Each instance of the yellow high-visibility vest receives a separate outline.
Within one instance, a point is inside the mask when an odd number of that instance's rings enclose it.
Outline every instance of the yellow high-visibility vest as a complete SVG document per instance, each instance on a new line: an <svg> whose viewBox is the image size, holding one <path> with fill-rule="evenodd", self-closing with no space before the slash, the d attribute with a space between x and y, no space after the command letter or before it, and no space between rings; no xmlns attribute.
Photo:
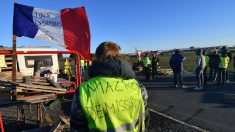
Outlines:
<svg viewBox="0 0 235 132"><path fill-rule="evenodd" d="M219 68L226 68L224 69L228 68L229 61L229 57L222 57L221 55L220 59Z"/></svg>
<svg viewBox="0 0 235 132"><path fill-rule="evenodd" d="M86 82L82 83L79 89L79 96L81 105L84 113L88 122L89 131L107 131L124 132L126 131L137 132L138 128L138 121L141 108L142 110L142 115L143 115L145 110L140 87L138 83L135 79L124 79L116 77L94 77ZM142 116L142 131L145 129L144 118L145 116Z"/></svg>

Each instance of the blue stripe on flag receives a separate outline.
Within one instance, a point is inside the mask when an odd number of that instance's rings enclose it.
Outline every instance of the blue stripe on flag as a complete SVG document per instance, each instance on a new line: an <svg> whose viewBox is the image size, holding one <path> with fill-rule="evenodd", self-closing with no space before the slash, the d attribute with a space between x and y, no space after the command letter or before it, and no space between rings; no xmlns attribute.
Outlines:
<svg viewBox="0 0 235 132"><path fill-rule="evenodd" d="M14 6L14 10L13 27L13 34L19 37L24 36L32 38L34 38L38 30L38 27L34 24L33 19L32 13L34 8L29 6L22 5L15 3Z"/></svg>

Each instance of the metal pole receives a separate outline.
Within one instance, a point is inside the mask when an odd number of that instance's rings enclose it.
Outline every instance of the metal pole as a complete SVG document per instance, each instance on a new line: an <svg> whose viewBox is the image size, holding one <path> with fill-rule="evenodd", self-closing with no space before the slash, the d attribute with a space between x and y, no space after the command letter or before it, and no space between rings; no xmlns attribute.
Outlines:
<svg viewBox="0 0 235 132"><path fill-rule="evenodd" d="M16 82L16 60L17 56L16 51L16 35L13 35L13 39L12 54L12 82Z"/></svg>

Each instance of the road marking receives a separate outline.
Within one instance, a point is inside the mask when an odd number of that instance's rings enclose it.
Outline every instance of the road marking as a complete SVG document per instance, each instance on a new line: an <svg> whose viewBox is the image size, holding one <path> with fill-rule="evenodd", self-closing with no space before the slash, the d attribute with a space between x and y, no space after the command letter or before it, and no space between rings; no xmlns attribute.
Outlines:
<svg viewBox="0 0 235 132"><path fill-rule="evenodd" d="M172 117L159 112L154 110L150 108L149 109L150 111L162 116L169 119L174 121L178 123L189 127L202 132L211 132L209 131L194 125L191 125L187 123L180 120L176 119Z"/></svg>

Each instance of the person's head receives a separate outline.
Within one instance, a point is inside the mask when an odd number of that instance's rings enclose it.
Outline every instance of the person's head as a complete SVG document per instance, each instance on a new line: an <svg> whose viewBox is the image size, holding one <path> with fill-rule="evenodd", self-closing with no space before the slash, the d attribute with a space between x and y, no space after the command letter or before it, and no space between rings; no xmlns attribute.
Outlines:
<svg viewBox="0 0 235 132"><path fill-rule="evenodd" d="M101 61L104 60L114 59L117 58L120 54L120 50L121 50L120 46L115 43L110 41L105 41L107 42L102 42L97 48L95 54L96 61L97 60Z"/></svg>
<svg viewBox="0 0 235 132"><path fill-rule="evenodd" d="M201 55L202 53L202 49L197 49L196 53L197 55Z"/></svg>
<svg viewBox="0 0 235 132"><path fill-rule="evenodd" d="M221 55L224 55L222 56L227 55L228 51L226 50L222 50Z"/></svg>
<svg viewBox="0 0 235 132"><path fill-rule="evenodd" d="M224 50L227 49L227 48L228 47L224 46L220 49Z"/></svg>
<svg viewBox="0 0 235 132"><path fill-rule="evenodd" d="M175 54L179 54L180 53L180 49L176 49L175 52Z"/></svg>
<svg viewBox="0 0 235 132"><path fill-rule="evenodd" d="M148 53L145 53L144 57L149 57Z"/></svg>
<svg viewBox="0 0 235 132"><path fill-rule="evenodd" d="M215 48L212 53L214 54L218 54L218 52Z"/></svg>
<svg viewBox="0 0 235 132"><path fill-rule="evenodd" d="M202 53L204 55L206 55L206 50L203 50Z"/></svg>

